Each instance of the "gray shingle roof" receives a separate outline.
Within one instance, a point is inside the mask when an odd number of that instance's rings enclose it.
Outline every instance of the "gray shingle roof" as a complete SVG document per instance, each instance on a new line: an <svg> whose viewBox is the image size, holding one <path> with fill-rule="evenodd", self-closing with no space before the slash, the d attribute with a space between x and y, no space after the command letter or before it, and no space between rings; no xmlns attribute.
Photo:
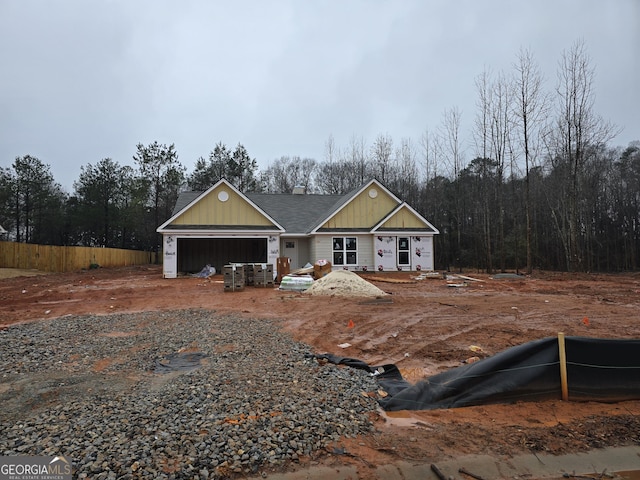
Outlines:
<svg viewBox="0 0 640 480"><path fill-rule="evenodd" d="M253 193L245 195L280 224L290 234L307 234L348 198L347 196L337 195L291 194L261 194Z"/></svg>
<svg viewBox="0 0 640 480"><path fill-rule="evenodd" d="M351 198L352 194L338 195L292 194L279 194L249 193L244 195L283 227L288 234L307 234L334 211ZM172 217L199 197L203 192L188 191L180 193L173 210Z"/></svg>
<svg viewBox="0 0 640 480"><path fill-rule="evenodd" d="M203 193L203 192L190 191L180 192L177 200L171 215L172 216L176 215L177 213L193 201Z"/></svg>

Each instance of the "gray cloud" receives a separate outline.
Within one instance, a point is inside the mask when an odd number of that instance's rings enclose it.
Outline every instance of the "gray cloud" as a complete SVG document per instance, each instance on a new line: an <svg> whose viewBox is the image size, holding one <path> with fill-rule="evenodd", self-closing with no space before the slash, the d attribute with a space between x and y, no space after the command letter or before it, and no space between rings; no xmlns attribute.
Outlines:
<svg viewBox="0 0 640 480"><path fill-rule="evenodd" d="M378 134L390 134L397 143L404 137L417 142L424 130L437 128L445 109L457 106L463 113L463 136L470 142L476 98L474 79L486 68L509 71L520 47L531 49L547 78L547 89L554 89L559 56L577 40L583 38L596 72L597 112L625 129L612 143L621 146L640 138L639 93L640 4L636 0L488 1L421 1L391 2L356 0L348 2L249 1L227 2L192 0L183 2L114 0L99 2L64 0L57 2L0 0L0 166L9 166L16 156L31 154L50 164L57 180L70 189L82 166L108 157L129 165L137 142L175 143L181 162L191 169L198 156L207 156L219 140L232 147L241 142L263 167L284 154L323 159L326 140L333 135L338 146L347 148L352 136L361 137L370 145Z"/></svg>

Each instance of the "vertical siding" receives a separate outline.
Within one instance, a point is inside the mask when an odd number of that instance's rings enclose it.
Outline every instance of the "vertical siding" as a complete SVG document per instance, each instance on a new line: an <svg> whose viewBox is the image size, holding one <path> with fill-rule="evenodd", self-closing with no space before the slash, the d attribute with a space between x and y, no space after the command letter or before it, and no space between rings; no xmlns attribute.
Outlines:
<svg viewBox="0 0 640 480"><path fill-rule="evenodd" d="M266 217L256 210L253 206L237 193L225 185L221 185L210 192L178 217L171 223L174 225L252 225L271 226L272 224ZM228 199L223 202L218 198L218 194L223 191L227 193Z"/></svg>
<svg viewBox="0 0 640 480"><path fill-rule="evenodd" d="M377 188L378 195L374 198L371 198L368 193L370 189L366 189L353 199L341 210L333 217L322 226L322 228L340 229L343 228L369 228L373 226L392 211L398 204L398 202L381 189Z"/></svg>
<svg viewBox="0 0 640 480"><path fill-rule="evenodd" d="M397 212L380 227L385 228L399 229L408 228L422 229L426 225L410 211L406 208L402 208Z"/></svg>

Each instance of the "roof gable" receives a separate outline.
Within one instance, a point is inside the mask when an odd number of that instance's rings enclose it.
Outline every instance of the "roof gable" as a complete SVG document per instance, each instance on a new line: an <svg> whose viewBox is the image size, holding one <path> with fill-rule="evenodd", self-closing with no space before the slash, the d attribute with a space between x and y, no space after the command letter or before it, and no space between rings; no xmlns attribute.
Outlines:
<svg viewBox="0 0 640 480"><path fill-rule="evenodd" d="M372 180L356 191L342 199L345 200L319 222L313 231L317 231L321 229L370 229L397 206L401 201L380 183L376 180Z"/></svg>
<svg viewBox="0 0 640 480"><path fill-rule="evenodd" d="M194 192L185 192L181 194L177 202L172 217L159 227L158 231L168 228L201 226L205 227L210 226L233 228L234 227L255 227L262 228L269 227L284 231L283 227L253 202L224 179L222 179L205 192L198 194Z"/></svg>
<svg viewBox="0 0 640 480"><path fill-rule="evenodd" d="M379 222L372 230L372 232L391 231L423 231L438 234L439 232L435 227L410 206L407 203L403 202L393 211Z"/></svg>
<svg viewBox="0 0 640 480"><path fill-rule="evenodd" d="M344 195L282 194L249 193L244 195L223 178L205 192L182 192L177 200L172 216L158 228L158 232L181 230L199 231L258 230L274 230L291 235L306 235L329 230L396 231L409 231L439 233L437 229L407 204L403 202L376 180L371 180L362 187Z"/></svg>

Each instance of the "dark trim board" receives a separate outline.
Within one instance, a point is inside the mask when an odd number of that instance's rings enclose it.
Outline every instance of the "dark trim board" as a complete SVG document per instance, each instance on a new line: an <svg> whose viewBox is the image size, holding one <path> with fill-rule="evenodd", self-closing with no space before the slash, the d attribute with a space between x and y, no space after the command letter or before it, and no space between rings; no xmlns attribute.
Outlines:
<svg viewBox="0 0 640 480"><path fill-rule="evenodd" d="M223 266L232 263L267 263L267 238L178 238L177 259L177 272L182 273L195 273L201 271L205 265L212 265L220 274Z"/></svg>

